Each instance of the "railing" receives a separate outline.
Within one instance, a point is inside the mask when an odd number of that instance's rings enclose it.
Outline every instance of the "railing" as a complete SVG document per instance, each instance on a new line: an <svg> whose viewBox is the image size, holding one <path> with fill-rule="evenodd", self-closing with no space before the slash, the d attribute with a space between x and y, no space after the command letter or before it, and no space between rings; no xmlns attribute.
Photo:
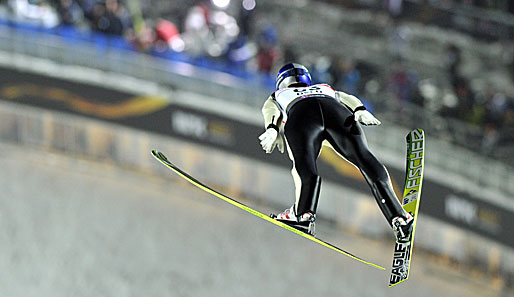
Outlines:
<svg viewBox="0 0 514 297"><path fill-rule="evenodd" d="M265 91L258 85L250 85L243 79L229 74L202 68L194 67L189 64L151 56L128 50L110 48L109 46L98 46L91 42L76 40L69 42L64 38L58 36L27 31L21 31L5 26L0 26L0 50L8 52L43 58L67 65L75 65L117 73L158 83L177 89L186 90L206 95L223 94L223 98L227 98L255 106L262 103L263 98L267 98L269 91Z"/></svg>
<svg viewBox="0 0 514 297"><path fill-rule="evenodd" d="M256 107L261 105L268 92L259 89L258 84L250 86L239 78L227 74L200 68L184 63L177 62L156 58L136 52L106 48L100 48L86 42L67 42L64 38L42 34L29 34L5 27L0 27L0 50L14 55L21 54L51 60L61 64L82 66L125 75L155 82L182 90L186 90ZM433 168L443 171L451 172L466 179L462 187L472 184L480 188L487 188L504 192L509 197L514 197L514 176L512 168L500 163L437 139L435 134L439 131L427 129L431 139L431 144L428 149L427 162ZM380 146L403 159L404 145L399 139L403 139L406 128L388 126L388 129L379 129L380 133L369 139L375 139ZM409 126L431 127L427 121L438 120L420 111L421 117L414 118L416 122ZM448 184L448 180L440 179ZM455 128L460 125L451 125ZM66 78L66 73L61 75Z"/></svg>

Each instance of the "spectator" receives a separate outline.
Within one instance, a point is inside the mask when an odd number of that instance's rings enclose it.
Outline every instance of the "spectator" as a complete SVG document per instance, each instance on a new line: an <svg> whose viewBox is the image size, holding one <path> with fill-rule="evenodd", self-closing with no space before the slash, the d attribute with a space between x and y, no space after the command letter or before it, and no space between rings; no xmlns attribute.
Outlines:
<svg viewBox="0 0 514 297"><path fill-rule="evenodd" d="M282 63L280 64L294 63L292 62L298 61L299 57L297 52L296 51L294 45L290 42L292 41L286 41L282 49Z"/></svg>
<svg viewBox="0 0 514 297"><path fill-rule="evenodd" d="M44 27L51 28L56 27L59 23L59 18L57 13L55 9L45 1L41 0L40 1L18 0L8 0L8 5L15 19L40 25Z"/></svg>
<svg viewBox="0 0 514 297"><path fill-rule="evenodd" d="M258 40L258 49L256 57L257 59L257 65L258 71L269 75L271 72L278 56L279 51L277 45L277 34L276 29L271 25L269 25L264 28L259 35Z"/></svg>
<svg viewBox="0 0 514 297"><path fill-rule="evenodd" d="M184 39L186 46L190 53L196 56L204 54L206 51L206 44L208 39L211 38L208 23L208 19L210 12L205 5L197 5L190 8L185 19L184 28Z"/></svg>
<svg viewBox="0 0 514 297"><path fill-rule="evenodd" d="M73 0L60 0L57 5L57 10L61 20L61 23L67 25L78 25L84 18L84 14L82 10L78 4Z"/></svg>
<svg viewBox="0 0 514 297"><path fill-rule="evenodd" d="M401 13L402 15L403 7L403 0L386 0L385 2L388 11L391 16L391 17L396 18L400 17Z"/></svg>
<svg viewBox="0 0 514 297"><path fill-rule="evenodd" d="M103 4L99 2L94 5L92 13L93 29L100 32L113 35L123 35L124 29L122 21L117 14L119 7L117 0L108 0Z"/></svg>
<svg viewBox="0 0 514 297"><path fill-rule="evenodd" d="M168 50L167 45L161 46L161 43L156 41L156 34L152 27L148 25L151 22L141 22L139 32L136 33L135 29L131 28L127 29L124 34L127 39L131 41L131 42L139 51L146 52L150 51L151 49L155 47L157 51L161 52Z"/></svg>
<svg viewBox="0 0 514 297"><path fill-rule="evenodd" d="M345 58L342 65L341 82L341 86L344 91L351 94L358 95L359 92L358 89L361 77L360 70L356 69L356 65L354 61L349 58Z"/></svg>
<svg viewBox="0 0 514 297"><path fill-rule="evenodd" d="M184 45L177 27L173 22L162 19L157 21L155 28L155 40L157 47L160 51L164 51L166 49L171 49L177 52L184 50Z"/></svg>
<svg viewBox="0 0 514 297"><path fill-rule="evenodd" d="M504 122L505 114L507 110L507 99L504 93L496 93L493 95L488 97L485 106L485 120L486 124L491 126L496 129L501 128Z"/></svg>
<svg viewBox="0 0 514 297"><path fill-rule="evenodd" d="M241 33L243 36L247 36L251 35L252 26L253 18L255 10L253 9L256 7L246 7L243 3L240 7L238 15L237 21L239 25Z"/></svg>
<svg viewBox="0 0 514 297"><path fill-rule="evenodd" d="M510 145L514 145L514 87L511 86L506 92L505 94L507 98L507 102L505 111L504 115L502 133L503 139L506 143Z"/></svg>
<svg viewBox="0 0 514 297"><path fill-rule="evenodd" d="M459 68L461 64L462 58L461 51L456 45L452 44L447 47L446 53L447 57L447 70L449 74L452 84L455 84L459 76Z"/></svg>
<svg viewBox="0 0 514 297"><path fill-rule="evenodd" d="M461 77L456 79L454 88L457 98L457 102L458 102L457 106L459 114L459 119L464 120L469 122L473 121L473 113L475 105L475 97L471 89L467 80Z"/></svg>
<svg viewBox="0 0 514 297"><path fill-rule="evenodd" d="M268 75L271 74L272 69L275 63L276 58L277 58L278 51L275 47L268 45L263 44L259 44L259 45L256 57L257 59L257 65L258 71Z"/></svg>
<svg viewBox="0 0 514 297"><path fill-rule="evenodd" d="M242 71L246 70L246 64L256 55L257 51L256 45L244 34L240 34L237 39L230 43L227 49L226 56L228 62L234 67L238 70Z"/></svg>
<svg viewBox="0 0 514 297"><path fill-rule="evenodd" d="M313 78L313 83L328 83L328 82L333 80L329 71L330 68L332 63L330 59L328 57L324 56L319 56L314 59L314 63L309 67L311 74Z"/></svg>
<svg viewBox="0 0 514 297"><path fill-rule="evenodd" d="M411 96L414 92L416 87L417 79L417 75L409 70L400 62L393 65L391 74L389 76L389 89L394 98L396 99L398 107L402 107L407 102L411 102Z"/></svg>
<svg viewBox="0 0 514 297"><path fill-rule="evenodd" d="M487 124L484 129L481 145L482 152L486 154L490 154L494 151L497 146L499 142L500 137L499 136L498 129L492 124Z"/></svg>

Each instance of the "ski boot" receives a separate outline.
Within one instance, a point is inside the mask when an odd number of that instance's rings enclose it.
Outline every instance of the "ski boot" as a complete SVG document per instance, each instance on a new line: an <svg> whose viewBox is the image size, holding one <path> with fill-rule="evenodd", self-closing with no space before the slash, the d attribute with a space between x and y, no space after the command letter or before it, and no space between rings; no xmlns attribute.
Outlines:
<svg viewBox="0 0 514 297"><path fill-rule="evenodd" d="M270 215L271 217L292 227L305 233L309 234L313 236L315 235L315 214L311 213L312 212L307 212L299 216L296 215L295 206L294 204L292 207L277 215L273 214Z"/></svg>
<svg viewBox="0 0 514 297"><path fill-rule="evenodd" d="M406 215L408 215L406 219L400 216L393 218L392 223L392 227L396 237L396 242L401 243L405 243L410 241L413 228L414 219L413 219L412 215L408 214Z"/></svg>

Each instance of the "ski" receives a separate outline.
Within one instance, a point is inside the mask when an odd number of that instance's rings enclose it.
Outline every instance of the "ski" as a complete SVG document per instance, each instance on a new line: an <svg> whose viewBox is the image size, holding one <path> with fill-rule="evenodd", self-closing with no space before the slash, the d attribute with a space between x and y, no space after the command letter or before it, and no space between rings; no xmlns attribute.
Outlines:
<svg viewBox="0 0 514 297"><path fill-rule="evenodd" d="M280 227L319 244L344 255L358 261L381 270L385 270L385 268L365 260L359 257L336 246L316 237L296 229L271 217L248 206L213 189L199 181L170 162L164 154L156 150L152 150L152 154L157 160L177 174L195 186L214 196L243 210Z"/></svg>
<svg viewBox="0 0 514 297"><path fill-rule="evenodd" d="M405 243L396 243L395 246L391 273L389 283L390 288L408 279L409 275L416 225L417 218L421 196L424 167L424 150L425 144L424 131L420 129L414 129L406 137L407 142L406 175L405 184L402 203L402 207L413 216L414 221L412 233L409 241Z"/></svg>

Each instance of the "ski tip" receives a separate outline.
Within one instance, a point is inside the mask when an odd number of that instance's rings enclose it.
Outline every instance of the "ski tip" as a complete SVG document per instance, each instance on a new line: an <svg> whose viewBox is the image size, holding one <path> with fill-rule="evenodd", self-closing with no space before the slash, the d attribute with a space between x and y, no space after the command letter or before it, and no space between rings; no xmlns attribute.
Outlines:
<svg viewBox="0 0 514 297"><path fill-rule="evenodd" d="M157 158L165 160L167 160L167 158L164 154L159 151L154 149L153 151L152 149L152 155L156 157Z"/></svg>
<svg viewBox="0 0 514 297"><path fill-rule="evenodd" d="M425 135L424 130L419 128L418 128L411 130L406 136L406 141L410 141L412 139L424 139Z"/></svg>

